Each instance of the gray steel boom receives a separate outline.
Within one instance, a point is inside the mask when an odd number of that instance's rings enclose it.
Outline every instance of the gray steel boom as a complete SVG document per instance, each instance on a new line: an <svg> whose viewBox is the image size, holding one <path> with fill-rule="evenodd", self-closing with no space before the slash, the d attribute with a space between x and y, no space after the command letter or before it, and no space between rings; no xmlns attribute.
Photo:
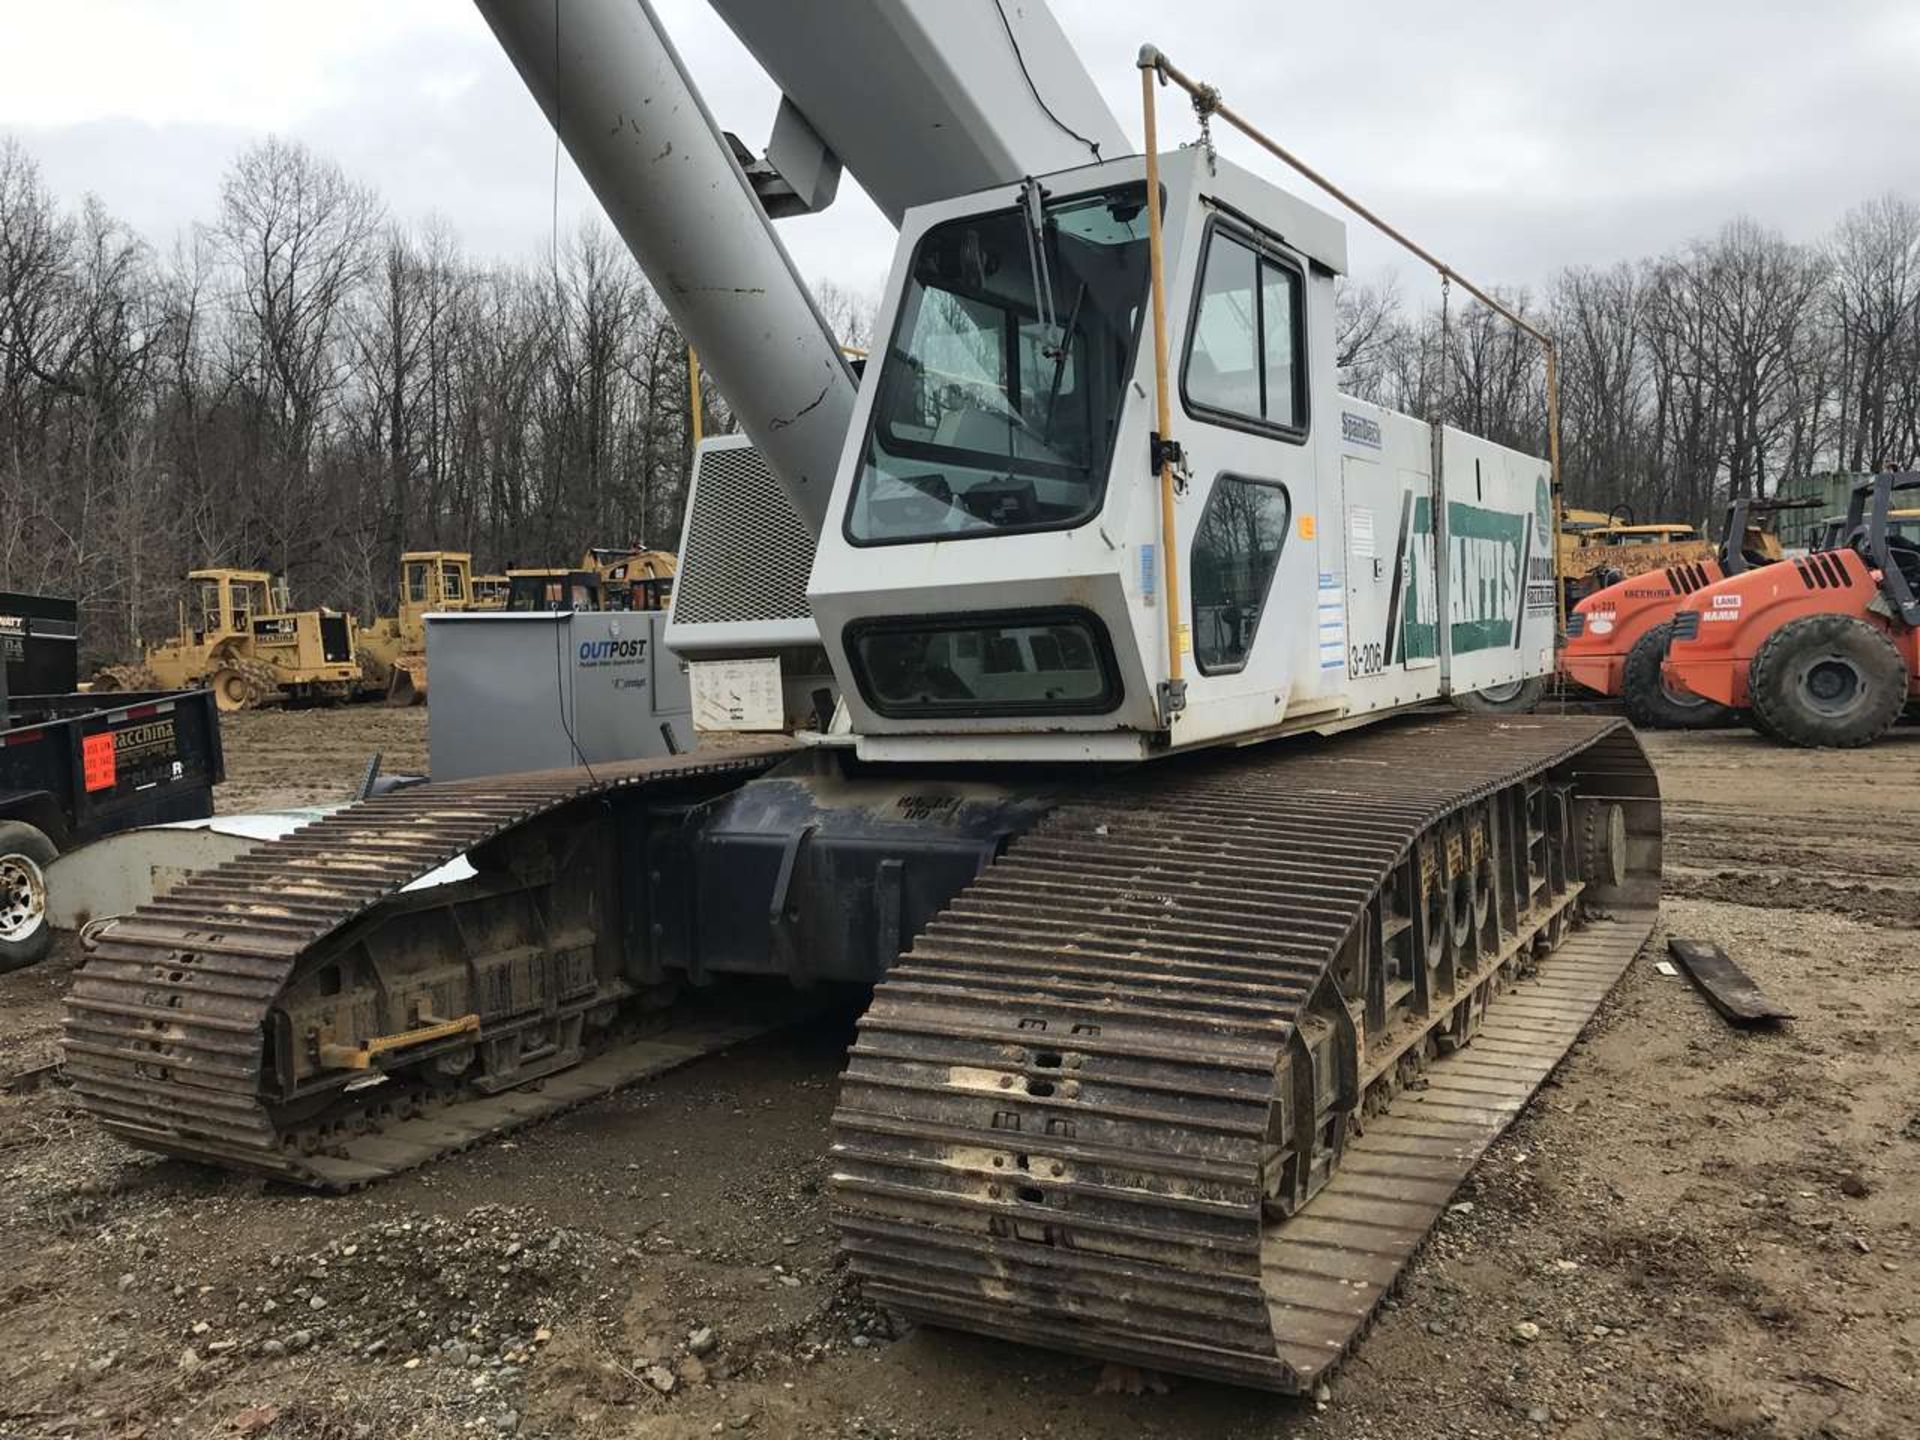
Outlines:
<svg viewBox="0 0 1920 1440"><path fill-rule="evenodd" d="M1133 149L1048 7L1025 0L709 0L816 133L896 226L909 207L1127 155Z"/></svg>
<svg viewBox="0 0 1920 1440"><path fill-rule="evenodd" d="M475 0L618 230L811 530L818 534L854 406L856 382L733 151L647 0ZM1115 157L1129 146L1050 12L1029 0L844 0L800 5L779 0L714 0L715 7L785 92L782 145L813 148L797 208L824 201L843 162L895 224L909 206Z"/></svg>
<svg viewBox="0 0 1920 1440"><path fill-rule="evenodd" d="M856 391L855 377L647 0L567 0L556 9L551 0L476 0L481 11L676 322L787 490L796 511L817 534L822 524Z"/></svg>

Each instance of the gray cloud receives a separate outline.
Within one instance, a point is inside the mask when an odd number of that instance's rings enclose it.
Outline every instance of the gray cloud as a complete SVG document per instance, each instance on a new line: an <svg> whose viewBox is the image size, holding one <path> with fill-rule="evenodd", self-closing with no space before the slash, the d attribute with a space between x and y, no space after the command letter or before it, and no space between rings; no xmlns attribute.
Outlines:
<svg viewBox="0 0 1920 1440"><path fill-rule="evenodd" d="M1054 0L1057 13L1128 132L1138 134L1136 48L1147 38L1468 273L1503 283L1538 284L1564 263L1596 264L1670 249L1744 211L1800 240L1817 240L1848 205L1889 188L1920 192L1911 139L1920 131L1920 8L1899 0L1844 0L1819 6L1706 0L1544 6L1499 0L1451 9L1389 0L1332 7L1198 0L1176 10L1135 0ZM220 0L172 0L165 23L203 42L178 94L166 70L99 51L154 38L113 33L117 5L74 1L33 18L35 85L0 88L0 127L21 135L63 195L90 190L157 242L213 210L225 161L269 127L305 140L378 188L400 218L444 217L474 253L513 258L544 254L553 212L552 136L475 12L461 5L288 7L288 17ZM659 7L721 121L755 145L765 139L776 101L771 87L701 0L674 0ZM804 271L867 291L876 287L891 254L891 232L855 186L829 213L781 226ZM590 194L562 156L559 219L565 229L594 211ZM1389 248L1354 231L1356 270L1393 262ZM1191 138L1191 123L1174 112L1168 140ZM0 53L21 53L6 42L19 17L0 21ZM1228 140L1224 152L1260 168L1247 146ZM59 124L44 123L49 95L60 95ZM278 67L279 86L262 87L260 67Z"/></svg>

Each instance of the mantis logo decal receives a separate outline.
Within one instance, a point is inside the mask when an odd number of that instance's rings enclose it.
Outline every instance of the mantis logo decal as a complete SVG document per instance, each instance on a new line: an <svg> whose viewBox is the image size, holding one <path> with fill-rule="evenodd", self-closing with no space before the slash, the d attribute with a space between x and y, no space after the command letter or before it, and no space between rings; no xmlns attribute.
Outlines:
<svg viewBox="0 0 1920 1440"><path fill-rule="evenodd" d="M1533 513L1496 510L1458 501L1449 502L1447 514L1450 645L1453 654L1468 654L1495 648L1520 646L1524 615L1544 614L1553 607L1553 562L1547 541L1551 534L1551 500L1544 479L1537 484ZM1416 494L1404 516L1410 530L1404 546L1404 593L1398 637L1401 660L1416 662L1438 654L1438 604L1431 499Z"/></svg>

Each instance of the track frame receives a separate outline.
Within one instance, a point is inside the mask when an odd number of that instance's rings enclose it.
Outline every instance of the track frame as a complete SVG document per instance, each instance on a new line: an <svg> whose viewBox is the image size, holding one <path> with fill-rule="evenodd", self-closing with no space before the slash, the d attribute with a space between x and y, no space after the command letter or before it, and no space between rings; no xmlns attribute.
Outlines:
<svg viewBox="0 0 1920 1440"><path fill-rule="evenodd" d="M1164 775L1062 807L953 902L882 983L861 1026L834 1121L835 1218L868 1295L916 1319L1074 1350L1101 1358L1286 1391L1308 1390L1350 1346L1468 1168L1573 1039L1530 1055L1539 1073L1482 1074L1489 1025L1524 1026L1530 1000L1517 998L1585 916L1633 953L1649 929L1658 886L1659 793L1631 732L1612 720L1458 721L1388 728L1315 747ZM1460 1094L1462 1075L1498 1089L1498 1103L1465 1106L1474 1123L1436 1132L1451 1179L1434 1181L1434 1155L1346 1164L1438 1093ZM1323 1221L1399 1237L1392 1247L1303 1241Z"/></svg>

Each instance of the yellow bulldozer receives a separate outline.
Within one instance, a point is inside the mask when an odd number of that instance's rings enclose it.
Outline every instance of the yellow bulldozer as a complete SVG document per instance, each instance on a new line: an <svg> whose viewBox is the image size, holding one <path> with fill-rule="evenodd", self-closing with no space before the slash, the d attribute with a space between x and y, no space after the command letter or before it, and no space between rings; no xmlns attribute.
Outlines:
<svg viewBox="0 0 1920 1440"><path fill-rule="evenodd" d="M1559 571L1569 607L1595 590L1628 577L1714 557L1718 547L1694 524L1671 521L1636 523L1629 508L1621 504L1608 512L1569 509L1563 512L1559 552ZM1756 525L1750 538L1769 560L1781 558L1780 540L1772 531Z"/></svg>
<svg viewBox="0 0 1920 1440"><path fill-rule="evenodd" d="M573 567L509 569L509 588L505 608L521 612L558 609L651 611L667 609L671 601L677 558L670 552L640 548L590 547Z"/></svg>
<svg viewBox="0 0 1920 1440"><path fill-rule="evenodd" d="M106 690L174 689L203 686L212 690L220 710L229 712L287 700L339 703L350 699L360 672L355 656L357 626L351 616L323 609L294 612L285 580L263 571L211 568L189 572L191 599L180 602L177 634L145 649L139 667L112 667L95 678L95 688Z"/></svg>
<svg viewBox="0 0 1920 1440"><path fill-rule="evenodd" d="M500 610L506 607L511 584L510 577L504 573L492 573L471 576L471 610Z"/></svg>
<svg viewBox="0 0 1920 1440"><path fill-rule="evenodd" d="M378 617L360 632L359 656L363 689L383 693L389 704L401 706L425 703L428 689L425 620L427 613L503 607L506 576L472 577L470 553L438 550L406 552L401 558L401 578L398 614ZM487 598L482 601L477 590L481 581L488 581Z"/></svg>

